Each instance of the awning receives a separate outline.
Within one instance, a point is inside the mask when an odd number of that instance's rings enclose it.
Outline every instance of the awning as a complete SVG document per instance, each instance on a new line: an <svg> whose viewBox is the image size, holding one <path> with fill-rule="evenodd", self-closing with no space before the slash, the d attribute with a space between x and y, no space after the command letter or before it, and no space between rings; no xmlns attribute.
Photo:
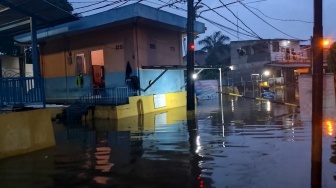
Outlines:
<svg viewBox="0 0 336 188"><path fill-rule="evenodd" d="M30 17L34 17L36 21L36 26L38 29L56 25L71 21L79 19L66 9L71 8L70 4L60 5L52 4L56 1L48 0L0 0L0 36L12 36L24 33L30 32Z"/></svg>

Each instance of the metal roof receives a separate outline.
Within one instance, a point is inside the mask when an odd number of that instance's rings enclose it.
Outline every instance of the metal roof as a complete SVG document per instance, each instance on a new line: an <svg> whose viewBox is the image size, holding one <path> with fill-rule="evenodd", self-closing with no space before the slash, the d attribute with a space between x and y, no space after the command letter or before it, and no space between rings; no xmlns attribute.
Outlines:
<svg viewBox="0 0 336 188"><path fill-rule="evenodd" d="M0 0L0 36L12 36L24 33L30 32L30 17L34 17L36 20L36 24L37 28L43 28L71 21L77 20L78 18L69 12L50 2L50 0Z"/></svg>
<svg viewBox="0 0 336 188"><path fill-rule="evenodd" d="M177 30L182 32L186 32L187 18L163 11L162 10L138 3L132 4L117 8L85 17L84 17L79 20L71 22L58 25L57 26L39 30L37 32L37 36L38 40L42 40L47 38L56 37L62 35L68 35L76 33L83 32L94 29L105 27L111 27L129 23L137 23L139 22L154 25L160 27L166 28L172 30ZM195 33L204 33L206 29L204 23L198 22L196 21L194 25ZM31 40L29 34L23 34L15 37L16 40L22 42L28 42Z"/></svg>

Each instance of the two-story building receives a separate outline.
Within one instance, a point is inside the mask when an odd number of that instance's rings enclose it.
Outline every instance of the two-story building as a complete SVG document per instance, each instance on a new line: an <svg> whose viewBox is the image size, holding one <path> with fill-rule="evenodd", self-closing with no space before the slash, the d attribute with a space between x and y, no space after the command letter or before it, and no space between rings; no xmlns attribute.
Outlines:
<svg viewBox="0 0 336 188"><path fill-rule="evenodd" d="M278 84L287 84L297 82L297 75L301 74L308 73L311 65L310 52L310 46L302 45L300 40L288 39L261 39L263 40L233 41L230 43L231 54L231 63L232 67L230 72L228 72L228 77L233 79L235 82L244 81L251 81L258 80L266 81L272 78L278 78L270 80L278 80ZM264 74L266 70L269 71L267 75Z"/></svg>

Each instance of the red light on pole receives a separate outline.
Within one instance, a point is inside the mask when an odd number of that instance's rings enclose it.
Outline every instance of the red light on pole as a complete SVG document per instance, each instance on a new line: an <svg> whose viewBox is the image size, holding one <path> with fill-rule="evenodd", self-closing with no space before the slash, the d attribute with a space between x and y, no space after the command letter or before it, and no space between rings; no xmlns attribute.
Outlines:
<svg viewBox="0 0 336 188"><path fill-rule="evenodd" d="M194 51L195 46L193 45L195 44L191 44L190 46L190 50Z"/></svg>

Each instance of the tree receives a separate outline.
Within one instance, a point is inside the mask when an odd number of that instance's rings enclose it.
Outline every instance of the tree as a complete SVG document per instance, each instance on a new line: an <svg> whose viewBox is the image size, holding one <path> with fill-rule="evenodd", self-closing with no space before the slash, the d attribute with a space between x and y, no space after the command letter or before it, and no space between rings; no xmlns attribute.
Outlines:
<svg viewBox="0 0 336 188"><path fill-rule="evenodd" d="M334 73L334 84L336 84L336 43L335 41L330 47L329 49L329 53L327 57L327 65L329 70ZM334 86L335 92L336 94L336 85Z"/></svg>
<svg viewBox="0 0 336 188"><path fill-rule="evenodd" d="M329 70L333 72L334 72L334 76L336 72L336 42L334 42L330 47L329 51L329 55L327 57L327 65Z"/></svg>
<svg viewBox="0 0 336 188"><path fill-rule="evenodd" d="M205 60L208 66L209 65L222 65L226 66L230 65L230 48L228 43L226 42L229 42L230 38L224 35L219 31L215 31L212 35L206 37L198 42L198 44L204 46L200 49L208 53L208 54ZM201 73L201 77L204 79L217 79L218 77L218 71L216 70L206 70Z"/></svg>

